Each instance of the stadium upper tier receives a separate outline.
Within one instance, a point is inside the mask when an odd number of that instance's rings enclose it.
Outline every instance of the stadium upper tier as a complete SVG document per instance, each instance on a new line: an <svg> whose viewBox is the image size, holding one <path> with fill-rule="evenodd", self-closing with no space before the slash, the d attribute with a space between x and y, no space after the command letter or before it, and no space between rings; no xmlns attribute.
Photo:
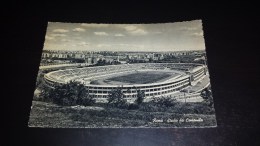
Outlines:
<svg viewBox="0 0 260 146"><path fill-rule="evenodd" d="M149 69L158 70L162 70L168 68L168 69L184 71L195 71L196 67L203 66L199 64L194 64L174 63L141 63L139 64L133 64L113 65L104 66L90 67L80 68L74 69L60 70L54 71L49 73L44 76L45 78L46 79L52 82L61 83L66 83L72 80L75 80L81 78L85 78L103 75L108 74L124 72L136 70Z"/></svg>

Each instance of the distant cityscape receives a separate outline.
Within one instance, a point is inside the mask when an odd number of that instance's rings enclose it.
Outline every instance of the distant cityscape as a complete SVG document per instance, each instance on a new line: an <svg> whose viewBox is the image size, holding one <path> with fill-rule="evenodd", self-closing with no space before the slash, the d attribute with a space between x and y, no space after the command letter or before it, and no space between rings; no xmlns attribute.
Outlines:
<svg viewBox="0 0 260 146"><path fill-rule="evenodd" d="M206 54L205 50L189 51L185 51L163 52L125 52L103 51L65 51L47 50L43 50L42 54L41 65L41 66L50 65L64 64L77 63L82 63L90 65L107 65L124 64L129 63L127 64L136 63L168 63L166 62L173 63L203 63L203 65L206 61Z"/></svg>

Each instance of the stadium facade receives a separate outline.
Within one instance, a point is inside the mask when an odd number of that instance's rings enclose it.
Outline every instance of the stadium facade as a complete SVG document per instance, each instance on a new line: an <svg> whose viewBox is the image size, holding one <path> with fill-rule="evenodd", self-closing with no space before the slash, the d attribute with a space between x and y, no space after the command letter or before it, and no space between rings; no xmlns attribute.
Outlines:
<svg viewBox="0 0 260 146"><path fill-rule="evenodd" d="M69 82L73 80L82 82L89 91L89 95L90 94L97 98L106 98L112 90L121 87L124 94L127 98L133 98L137 96L137 91L139 90L144 91L146 97L156 97L169 95L179 91L190 85L192 85L202 78L207 74L207 68L204 64L186 63L140 63L138 64L129 64L113 65L92 67L88 67L72 69L60 70L50 72L44 75L45 84L51 87L55 84L64 84ZM166 70L171 71L178 74L178 75L169 79L159 82L144 84L112 85L114 84L109 85L105 84L103 85L91 84L91 81L96 80L102 78L107 78L116 76L120 76L120 74L130 73L136 71L145 71L143 70L157 71L161 71Z"/></svg>

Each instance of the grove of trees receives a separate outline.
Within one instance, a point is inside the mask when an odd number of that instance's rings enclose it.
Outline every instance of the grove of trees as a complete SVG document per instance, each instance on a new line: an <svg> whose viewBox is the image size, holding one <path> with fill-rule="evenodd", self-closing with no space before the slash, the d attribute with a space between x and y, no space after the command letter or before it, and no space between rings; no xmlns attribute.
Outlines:
<svg viewBox="0 0 260 146"><path fill-rule="evenodd" d="M51 101L56 104L61 105L67 106L78 105L85 105L83 106L93 105L95 102L94 98L90 95L88 90L86 89L84 85L79 82L74 81L70 81L69 83L61 85L56 84L55 86L54 84L54 88L52 88L45 86L42 90L40 95L44 100Z"/></svg>
<svg viewBox="0 0 260 146"><path fill-rule="evenodd" d="M178 102L175 98L170 96L154 97L149 102L144 102L145 92L137 89L137 94L136 98L133 103L128 103L125 95L122 90L122 87L118 87L110 92L107 98L108 103L104 103L105 107L110 108L117 108L131 110L138 110L146 112L163 112L168 111L181 113L210 114L214 113L214 107L212 95L210 87L205 89L201 92L201 96L204 98L204 102L200 103L184 103ZM43 100L52 102L59 105L66 106L81 105L86 106L95 105L95 99L89 93L88 89L84 85L76 81L72 81L66 84L60 85L57 84L52 88L46 86L42 86L40 96Z"/></svg>
<svg viewBox="0 0 260 146"><path fill-rule="evenodd" d="M127 100L124 98L125 96L122 91L122 89L123 88L119 87L115 89L110 92L108 96L108 104L112 105L114 107L125 108L127 105Z"/></svg>

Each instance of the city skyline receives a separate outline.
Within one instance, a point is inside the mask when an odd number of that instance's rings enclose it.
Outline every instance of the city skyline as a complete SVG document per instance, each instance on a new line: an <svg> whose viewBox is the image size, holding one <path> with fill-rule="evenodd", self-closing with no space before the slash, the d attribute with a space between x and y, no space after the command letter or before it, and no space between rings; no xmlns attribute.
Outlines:
<svg viewBox="0 0 260 146"><path fill-rule="evenodd" d="M127 52L164 52L205 50L205 46L202 27L202 20L194 20L192 21L170 23L150 24L101 24L73 23L69 23L49 22L46 33L44 46L44 50L52 50L59 51L57 50L76 51L104 51Z"/></svg>

